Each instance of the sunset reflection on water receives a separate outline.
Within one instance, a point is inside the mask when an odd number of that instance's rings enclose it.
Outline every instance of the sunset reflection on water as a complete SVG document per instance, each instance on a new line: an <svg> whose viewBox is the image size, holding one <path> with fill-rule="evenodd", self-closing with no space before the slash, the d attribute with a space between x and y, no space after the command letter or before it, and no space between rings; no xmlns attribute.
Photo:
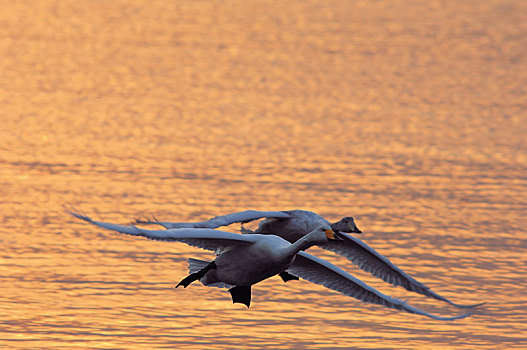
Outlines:
<svg viewBox="0 0 527 350"><path fill-rule="evenodd" d="M301 2L149 2L139 1L56 1L11 2L1 11L0 64L0 185L2 226L0 264L0 347L13 349L66 348L202 349L261 348L458 349L527 347L525 283L527 178L526 97L527 4L520 1L487 1L483 3L359 1ZM143 215L154 215L161 220L192 221L246 209L275 210L299 208L316 211L330 220L352 215L363 232L366 242L435 291L458 303L488 302L467 319L442 322L366 304L301 280L284 283L276 277L255 285L251 308L232 303L227 291L194 284L185 289L172 287L187 273L187 257L211 259L212 255L184 244L157 242L115 234L75 221L64 213L63 205L77 207L96 219L125 224ZM461 311L381 282L328 252L315 248L310 251L339 265L379 290L435 314L452 315ZM238 232L240 224L227 229Z"/></svg>

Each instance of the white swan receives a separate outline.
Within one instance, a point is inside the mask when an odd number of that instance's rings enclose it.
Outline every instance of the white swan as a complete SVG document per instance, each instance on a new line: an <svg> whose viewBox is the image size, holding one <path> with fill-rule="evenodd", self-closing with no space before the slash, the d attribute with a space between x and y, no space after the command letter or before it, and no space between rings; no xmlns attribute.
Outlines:
<svg viewBox="0 0 527 350"><path fill-rule="evenodd" d="M213 262L195 268L202 261L192 260L190 265L192 273L178 284L185 286L198 279L204 284L229 288L233 301L250 306L251 286L267 278L283 272L289 272L294 275L363 301L381 305L411 313L427 316L439 320L453 320L467 317L469 313L452 317L442 317L433 315L409 305L402 301L383 294L325 260L317 258L303 251L314 244L339 239L328 225L319 227L292 244L280 237L273 235L243 235L209 229L185 229L147 230L132 226L126 226L96 221L84 215L69 211L73 216L105 229L156 240L177 241L201 248L218 252L220 253Z"/></svg>
<svg viewBox="0 0 527 350"><path fill-rule="evenodd" d="M237 222L244 223L264 218L267 218L260 223L259 227L256 233L267 234L276 234L275 232L280 231L280 236L285 239L291 242L295 241L305 234L322 225L328 225L335 231L350 233L361 233L354 221L353 217L345 217L334 223L330 223L320 215L310 211L299 210L281 211L265 211L245 210L247 211L238 212L215 217L209 220L198 222L163 222L148 220L136 220L137 223L152 224L158 224L168 229L181 228L209 228L213 229L223 226L227 226Z"/></svg>
<svg viewBox="0 0 527 350"><path fill-rule="evenodd" d="M325 242L318 245L322 248L332 251L345 257L362 269L383 280L396 286L401 286L410 291L443 301L460 308L472 308L483 304L464 305L455 303L436 293L420 282L411 277L385 257L376 251L361 240L346 233L362 233L357 227L352 217L346 217L335 223L331 224L321 216L313 212L301 210L281 211L259 211L249 210L216 217L206 221L191 223L181 223L161 222L149 220L137 220L138 223L155 224L161 225L168 229L189 227L196 228L216 228L238 222L244 223L266 217L259 225L258 229L253 232L242 227L242 233L268 234L280 236L290 242L295 242L320 225L329 225L337 232L344 242ZM286 276L281 277L286 281Z"/></svg>

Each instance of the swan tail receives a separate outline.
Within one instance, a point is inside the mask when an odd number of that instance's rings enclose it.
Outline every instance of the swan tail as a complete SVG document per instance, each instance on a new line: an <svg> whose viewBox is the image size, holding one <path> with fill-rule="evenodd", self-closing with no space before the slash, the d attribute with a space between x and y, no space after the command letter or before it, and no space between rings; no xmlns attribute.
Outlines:
<svg viewBox="0 0 527 350"><path fill-rule="evenodd" d="M211 261L208 261L191 258L188 259L188 264L189 272L190 274L199 272L201 270L205 268L210 262Z"/></svg>

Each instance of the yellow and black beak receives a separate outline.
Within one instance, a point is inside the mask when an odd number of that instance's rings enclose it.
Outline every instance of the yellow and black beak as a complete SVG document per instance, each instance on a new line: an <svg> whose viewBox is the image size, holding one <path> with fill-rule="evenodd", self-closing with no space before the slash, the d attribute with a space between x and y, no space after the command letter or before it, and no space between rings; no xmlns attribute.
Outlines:
<svg viewBox="0 0 527 350"><path fill-rule="evenodd" d="M342 241L342 237L341 239L332 229L326 229L325 232L327 239L331 241Z"/></svg>

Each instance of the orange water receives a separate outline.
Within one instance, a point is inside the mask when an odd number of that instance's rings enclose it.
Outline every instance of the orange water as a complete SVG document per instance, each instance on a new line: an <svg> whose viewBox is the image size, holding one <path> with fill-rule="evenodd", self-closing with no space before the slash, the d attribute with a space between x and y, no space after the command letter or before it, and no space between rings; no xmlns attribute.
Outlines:
<svg viewBox="0 0 527 350"><path fill-rule="evenodd" d="M23 1L3 4L0 16L0 189L2 227L0 231L0 348L197 349L267 348L318 349L353 348L368 349L527 348L526 258L527 150L527 3L520 1L453 2L435 1L300 1L296 2L240 1L151 2L139 1ZM197 220L249 208L267 210L302 208L315 211L332 220L354 215L366 242L437 292L459 303L487 301L471 318L445 323L360 302L304 281L284 283L276 277L255 285L251 309L231 302L228 292L195 284L175 291L174 284L187 274L187 257L212 258L208 253L186 246L117 235L76 221L64 213L62 205L72 205L96 218L123 224L144 214L175 221ZM312 252L332 260L378 289L441 316L456 314L459 310L378 281L331 254L313 248Z"/></svg>

